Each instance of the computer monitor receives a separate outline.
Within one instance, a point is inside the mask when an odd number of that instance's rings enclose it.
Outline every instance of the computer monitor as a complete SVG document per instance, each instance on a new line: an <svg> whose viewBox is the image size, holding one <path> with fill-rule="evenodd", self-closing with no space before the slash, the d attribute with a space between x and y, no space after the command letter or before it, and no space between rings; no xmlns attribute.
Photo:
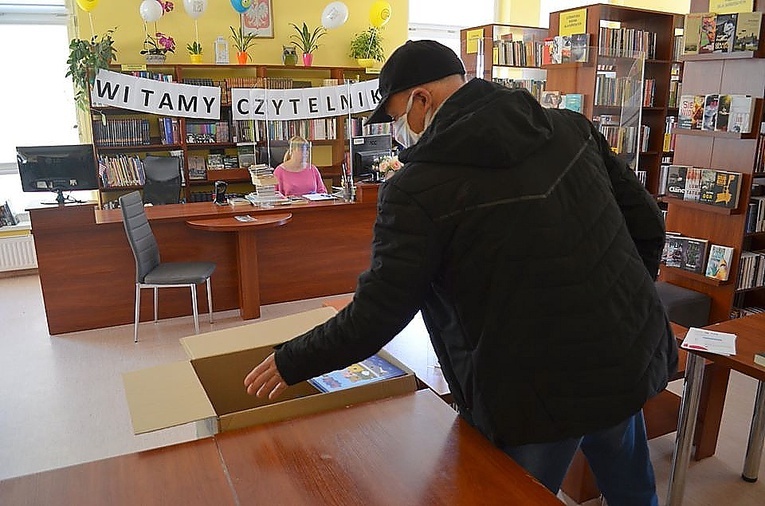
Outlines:
<svg viewBox="0 0 765 506"><path fill-rule="evenodd" d="M64 198L63 191L86 190L93 190L98 189L98 171L92 145L88 144L81 145L33 146L16 148L18 168L23 192L57 192L56 203L63 204L74 199Z"/></svg>
<svg viewBox="0 0 765 506"><path fill-rule="evenodd" d="M372 175L375 160L385 156L391 155L392 149L392 142L389 134L358 137L351 139L351 150L353 154L353 177L357 179L365 179Z"/></svg>

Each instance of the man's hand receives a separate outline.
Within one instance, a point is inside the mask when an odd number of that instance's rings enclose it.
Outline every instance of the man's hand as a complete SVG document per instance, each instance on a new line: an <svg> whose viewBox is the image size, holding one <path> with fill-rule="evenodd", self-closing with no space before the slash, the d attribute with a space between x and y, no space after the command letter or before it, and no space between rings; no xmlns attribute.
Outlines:
<svg viewBox="0 0 765 506"><path fill-rule="evenodd" d="M274 399L280 395L287 387L279 372L275 362L275 355L272 353L250 372L244 380L247 393L262 398L267 396L270 399Z"/></svg>

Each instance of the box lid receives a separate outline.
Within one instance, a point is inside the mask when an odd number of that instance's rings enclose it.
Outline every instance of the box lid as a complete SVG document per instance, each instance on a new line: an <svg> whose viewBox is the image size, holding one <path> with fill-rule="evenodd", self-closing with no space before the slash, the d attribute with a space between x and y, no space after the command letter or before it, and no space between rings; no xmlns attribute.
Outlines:
<svg viewBox="0 0 765 506"><path fill-rule="evenodd" d="M123 374L123 381L135 435L217 416L190 362L182 361Z"/></svg>
<svg viewBox="0 0 765 506"><path fill-rule="evenodd" d="M270 345L281 343L302 334L323 323L335 315L337 311L331 307L323 307L301 313L227 329L185 337L180 339L181 344L190 358L195 359L235 352Z"/></svg>

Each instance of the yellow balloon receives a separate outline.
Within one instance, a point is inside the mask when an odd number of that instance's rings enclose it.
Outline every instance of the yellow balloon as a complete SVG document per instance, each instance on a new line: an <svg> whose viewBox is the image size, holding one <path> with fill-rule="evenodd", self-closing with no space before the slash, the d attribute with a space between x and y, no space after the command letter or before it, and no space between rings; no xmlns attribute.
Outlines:
<svg viewBox="0 0 765 506"><path fill-rule="evenodd" d="M373 3L370 12L370 22L373 26L378 28L384 26L389 20L391 16L391 11L392 11L390 3L383 1L377 1Z"/></svg>
<svg viewBox="0 0 765 506"><path fill-rule="evenodd" d="M100 0L76 0L77 5L83 10L83 11L88 12L92 11L98 5Z"/></svg>

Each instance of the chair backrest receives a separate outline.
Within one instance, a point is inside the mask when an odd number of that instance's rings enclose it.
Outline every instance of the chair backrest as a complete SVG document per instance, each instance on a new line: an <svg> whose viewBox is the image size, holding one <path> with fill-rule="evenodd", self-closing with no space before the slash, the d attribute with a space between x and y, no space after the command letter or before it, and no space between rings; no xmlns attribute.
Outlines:
<svg viewBox="0 0 765 506"><path fill-rule="evenodd" d="M149 155L144 158L143 162L146 179L144 187L144 202L156 205L179 203L180 199L179 197L181 185L180 158L172 156L155 156Z"/></svg>
<svg viewBox="0 0 765 506"><path fill-rule="evenodd" d="M145 214L141 194L136 191L119 197L119 201L126 233L130 245L136 262L136 281L142 283L146 275L160 263L160 258L158 246Z"/></svg>
<svg viewBox="0 0 765 506"><path fill-rule="evenodd" d="M284 141L271 141L269 146L264 145L257 148L257 162L266 164L275 169L279 164L283 163L284 157L289 148L289 143Z"/></svg>

